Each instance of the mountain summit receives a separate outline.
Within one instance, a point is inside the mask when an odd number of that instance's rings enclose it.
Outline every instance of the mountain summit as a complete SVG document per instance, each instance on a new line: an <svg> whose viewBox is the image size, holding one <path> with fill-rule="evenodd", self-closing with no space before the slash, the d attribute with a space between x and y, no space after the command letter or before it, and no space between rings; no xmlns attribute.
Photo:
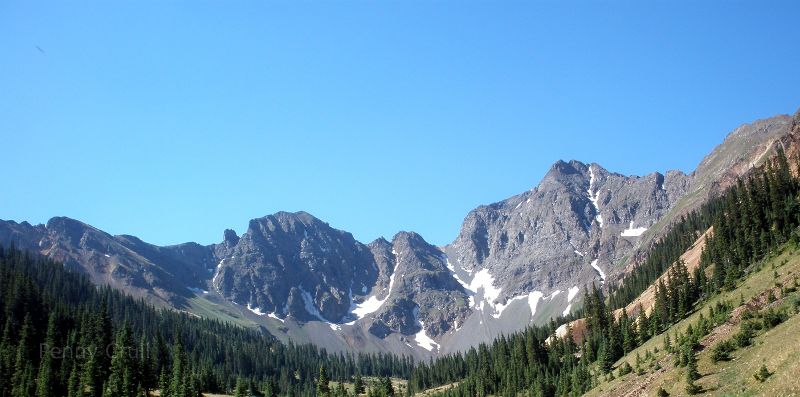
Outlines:
<svg viewBox="0 0 800 397"><path fill-rule="evenodd" d="M107 284L158 304L239 323L263 326L278 338L312 342L332 350L389 351L421 357L460 350L508 332L570 313L581 302L583 288L592 284L606 286L616 283L671 224L768 158L781 146L788 152L797 150L799 117L778 116L738 127L688 175L677 170L632 177L608 171L596 163L556 161L536 188L495 203L469 211L455 240L444 247L435 247L413 232L398 232L390 241L381 238L367 244L305 212L282 212L251 220L243 235L225 229L221 243L203 246L193 242L160 248L132 236L114 236L73 219L58 217L41 226L0 220L0 243L35 251L88 274L96 284Z"/></svg>

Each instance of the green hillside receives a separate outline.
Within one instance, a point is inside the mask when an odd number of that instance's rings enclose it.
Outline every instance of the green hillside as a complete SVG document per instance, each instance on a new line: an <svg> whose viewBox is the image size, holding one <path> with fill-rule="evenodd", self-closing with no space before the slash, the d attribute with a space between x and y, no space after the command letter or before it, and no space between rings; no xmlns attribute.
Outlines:
<svg viewBox="0 0 800 397"><path fill-rule="evenodd" d="M686 379L687 368L678 366L680 353L675 348L665 351L665 338L668 334L672 344L677 340L676 335L686 335L689 325L695 330L702 317L708 319L709 309L723 302L730 302L733 307L723 324L711 328L707 335L700 339L696 352L699 377L694 383L702 390L698 394L713 396L787 396L800 391L800 324L800 295L796 287L800 273L800 249L794 244L786 244L779 252L756 266L753 272L733 290L723 292L698 306L694 313L617 361L614 365L614 379L609 380L604 376L599 378L599 384L585 395L592 396L657 395L660 387L672 396L687 396ZM754 329L750 346L740 347L735 341L744 324L745 328ZM753 377L763 364L772 375L762 382ZM728 341L734 341L725 360L714 361L715 351L719 357ZM629 374L618 376L625 363L629 363L634 370ZM771 321L776 316L783 321L771 327L764 325L765 317ZM637 355L641 361L637 367Z"/></svg>

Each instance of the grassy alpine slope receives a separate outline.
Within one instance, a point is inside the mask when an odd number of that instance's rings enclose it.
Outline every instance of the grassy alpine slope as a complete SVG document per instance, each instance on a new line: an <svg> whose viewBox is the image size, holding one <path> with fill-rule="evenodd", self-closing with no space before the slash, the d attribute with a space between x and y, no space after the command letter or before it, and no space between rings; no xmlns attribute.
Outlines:
<svg viewBox="0 0 800 397"><path fill-rule="evenodd" d="M692 314L620 359L614 364L613 379L603 376L599 378L599 384L588 392L586 396L656 396L661 388L672 396L687 396L686 368L676 366L680 353L665 351L664 341L667 334L674 345L677 335L685 335L690 325L695 329L701 317L708 318L709 309L725 301L735 306L723 324L714 327L709 334L700 339L700 345L697 349L697 366L700 377L694 383L702 389L697 395L718 396L782 396L797 395L800 390L800 341L800 318L797 314L800 300L795 284L800 276L800 248L794 243L787 243L779 251L762 262L754 265L751 273L733 290L725 291L698 305ZM785 313L787 318L772 328L756 330L750 346L734 348L729 359L713 362L714 349L740 333L743 323L763 323L763 315L771 311ZM772 375L762 382L753 377L763 364ZM631 373L619 377L619 371L627 363L634 367ZM636 356L640 357L640 366L636 366Z"/></svg>

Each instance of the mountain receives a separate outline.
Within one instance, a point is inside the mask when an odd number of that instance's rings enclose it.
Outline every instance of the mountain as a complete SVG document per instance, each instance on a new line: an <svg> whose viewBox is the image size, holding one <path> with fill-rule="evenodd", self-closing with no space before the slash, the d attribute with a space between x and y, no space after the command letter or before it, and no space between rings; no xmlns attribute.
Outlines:
<svg viewBox="0 0 800 397"><path fill-rule="evenodd" d="M598 164L556 161L536 188L505 200L476 208L466 216L456 240L444 247L435 247L414 232L399 232L390 241L382 238L366 244L307 213L278 213L251 220L241 237L231 230L224 231L221 243L203 246L193 242L160 248L132 236L114 236L65 216L52 219L45 225L0 221L0 244L29 249L87 273L96 284L107 284L156 304L250 326L262 326L280 339L314 343L332 350L388 351L420 357L462 350L501 335L568 314L582 303L583 288L594 283L605 288L615 284L644 258L650 247L679 219L725 189L754 167L772 156L779 147L790 153L797 150L799 112L795 117L779 116L744 125L731 132L689 175L676 170L632 177L608 171Z"/></svg>
<svg viewBox="0 0 800 397"><path fill-rule="evenodd" d="M49 220L46 225L33 226L26 222L0 221L0 243L7 245L14 243L17 248L38 252L50 258L86 272L95 283L109 285L138 297L144 297L154 301L181 307L192 294L187 288L198 288L204 286L208 277L207 268L213 268L214 258L207 248L195 243L187 243L173 246L161 247L146 243L133 236L114 236L81 222L65 217L56 217Z"/></svg>
<svg viewBox="0 0 800 397"><path fill-rule="evenodd" d="M800 185L798 156L790 159L779 152L774 158L674 225L666 237L655 244L645 264L624 280L624 286L641 280L642 272L649 273L647 286L639 285L640 294L611 300L595 287L586 293L581 319L525 328L468 351L434 359L416 367L407 384L420 395L451 397L530 394L536 396L586 395L590 396L785 395L797 394L800 344L794 343L800 324L800 252ZM676 244L675 233L683 240ZM664 263L653 267L653 260Z"/></svg>
<svg viewBox="0 0 800 397"><path fill-rule="evenodd" d="M214 247L219 263L212 281L213 287L226 299L246 307L256 314L263 314L281 321L288 317L301 321L322 321L341 327L370 316L369 331L382 338L393 332L409 335L418 331L420 321L426 321L435 334L440 334L466 313L466 293L451 275L444 263L441 252L416 233L400 232L389 242L382 238L366 245L355 240L350 233L335 229L307 213L280 213L253 220L241 238L227 232L225 242Z"/></svg>

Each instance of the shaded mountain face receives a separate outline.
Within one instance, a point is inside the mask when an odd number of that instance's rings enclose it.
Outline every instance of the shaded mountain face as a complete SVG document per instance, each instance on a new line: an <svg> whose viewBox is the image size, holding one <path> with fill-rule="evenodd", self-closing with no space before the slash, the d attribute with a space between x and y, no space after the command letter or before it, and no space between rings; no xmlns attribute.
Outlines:
<svg viewBox="0 0 800 397"><path fill-rule="evenodd" d="M0 221L0 244L16 244L86 272L97 284L107 284L165 306L262 326L280 338L316 343L331 350L389 351L421 357L465 349L503 334L565 314L580 303L583 288L593 283L605 286L620 278L681 215L693 210L782 147L790 154L796 153L800 136L800 117L779 116L738 127L688 175L678 171L630 177L608 171L598 164L557 161L536 188L505 200L477 208L468 214L455 241L444 247L434 247L414 232L400 232L389 241L381 237L367 245L307 213L281 213L251 220L241 236L227 229L220 244L204 246L192 243L163 247L148 244L132 236L114 236L70 218L53 218L45 225Z"/></svg>
<svg viewBox="0 0 800 397"><path fill-rule="evenodd" d="M367 246L356 241L351 234L336 229L306 213L293 214L282 212L262 218L251 220L247 230L241 237L236 237L228 232L224 243L217 246L214 251L219 259L212 286L224 296L236 303L249 306L282 318L291 315L297 319L340 322L348 319L351 296L363 296L376 282L379 272L371 251Z"/></svg>
<svg viewBox="0 0 800 397"><path fill-rule="evenodd" d="M382 337L395 332L409 335L420 329L419 322L426 321L435 334L443 333L466 309L466 295L444 264L441 251L427 243L416 233L399 232L391 243L381 238L366 246L355 240L350 233L335 229L309 214L301 212L295 214L283 212L250 221L247 232L237 239L228 234L224 243L214 247L219 262L212 280L213 287L224 297L237 304L245 305L251 312L282 320L288 317L301 321L321 321L333 324L345 324L369 318L371 334Z"/></svg>
<svg viewBox="0 0 800 397"><path fill-rule="evenodd" d="M136 296L147 298L156 303L168 304L177 307L183 307L187 298L193 295L188 288L198 288L204 286L209 275L206 268L213 266L214 258L209 248L193 243L162 247L148 244L133 236L114 236L81 222L65 217L51 218L46 225L32 226L26 222L0 221L0 243L6 245L13 243L18 247L38 253L85 272L98 284L107 284Z"/></svg>

